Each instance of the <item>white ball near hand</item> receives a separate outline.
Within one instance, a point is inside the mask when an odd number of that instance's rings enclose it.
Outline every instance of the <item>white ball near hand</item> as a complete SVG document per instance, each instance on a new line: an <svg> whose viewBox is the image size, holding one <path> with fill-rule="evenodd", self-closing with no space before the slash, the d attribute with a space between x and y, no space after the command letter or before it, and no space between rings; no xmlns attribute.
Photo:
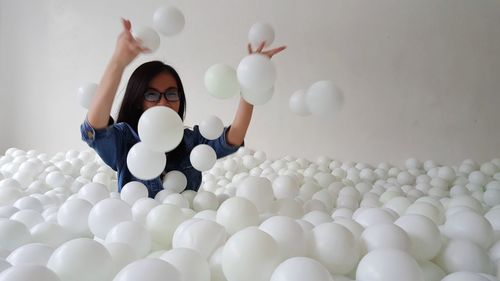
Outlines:
<svg viewBox="0 0 500 281"><path fill-rule="evenodd" d="M88 83L78 88L78 92L77 97L79 104L83 107L87 109L89 108L94 95L97 89L98 85L95 83Z"/></svg>
<svg viewBox="0 0 500 281"><path fill-rule="evenodd" d="M237 77L241 87L249 91L256 92L264 92L272 88L275 82L276 78L276 70L274 65L271 60L267 56L260 54L252 54L242 59L237 69Z"/></svg>
<svg viewBox="0 0 500 281"><path fill-rule="evenodd" d="M272 26L266 23L255 23L250 29L249 31L248 38L253 48L257 48L262 44L260 43L265 42L265 47L269 46L273 43L275 35L274 31L272 27Z"/></svg>
<svg viewBox="0 0 500 281"><path fill-rule="evenodd" d="M185 23L185 19L183 14L178 8L170 6L171 7L161 7L156 10L153 17L154 26L162 35L167 36L172 36L179 33L184 27Z"/></svg>
<svg viewBox="0 0 500 281"><path fill-rule="evenodd" d="M142 47L147 49L146 53L151 53L157 50L160 44L160 38L157 32L153 29L149 27L143 27L136 29L133 33L133 37L137 40L141 42Z"/></svg>

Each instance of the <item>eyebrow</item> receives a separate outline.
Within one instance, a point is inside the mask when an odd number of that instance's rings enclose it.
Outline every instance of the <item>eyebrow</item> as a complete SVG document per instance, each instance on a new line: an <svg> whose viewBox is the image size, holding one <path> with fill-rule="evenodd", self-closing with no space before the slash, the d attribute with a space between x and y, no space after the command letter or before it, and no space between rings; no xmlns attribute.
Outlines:
<svg viewBox="0 0 500 281"><path fill-rule="evenodd" d="M178 90L178 88L176 87L170 87L168 88L164 91L163 92L166 92L170 90ZM154 90L158 92L162 93L162 91L161 91L157 89L152 87L148 87L148 89Z"/></svg>

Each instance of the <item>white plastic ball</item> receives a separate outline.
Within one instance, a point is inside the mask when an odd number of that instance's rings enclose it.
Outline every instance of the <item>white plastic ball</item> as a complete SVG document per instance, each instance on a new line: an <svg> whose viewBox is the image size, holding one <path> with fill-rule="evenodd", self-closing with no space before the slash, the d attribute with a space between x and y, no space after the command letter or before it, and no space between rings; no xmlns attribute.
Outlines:
<svg viewBox="0 0 500 281"><path fill-rule="evenodd" d="M338 280L337 278L333 279L328 271L322 264L315 260L311 258L305 257L293 257L286 260L279 265L274 271L271 277L270 281L301 281L306 280L325 281L329 281Z"/></svg>
<svg viewBox="0 0 500 281"><path fill-rule="evenodd" d="M334 113L340 110L343 104L344 99L342 94L338 88L330 81L325 80L323 81L319 81L315 83L307 90L306 99L307 106L313 115L324 116L329 114Z"/></svg>
<svg viewBox="0 0 500 281"><path fill-rule="evenodd" d="M442 244L440 231L436 224L433 221L426 217L421 215L405 215L396 220L394 224L402 228L408 235L411 241L411 247L410 252L415 259L419 260L429 260L433 258L438 254Z"/></svg>
<svg viewBox="0 0 500 281"><path fill-rule="evenodd" d="M110 254L112 261L111 275L114 276L123 268L130 263L138 259L136 251L129 245L121 243L107 243L104 245Z"/></svg>
<svg viewBox="0 0 500 281"><path fill-rule="evenodd" d="M446 235L453 239L466 239L473 242L486 249L488 249L494 241L494 236L493 229L489 221L483 217L483 216L471 211L461 211L448 217L444 225Z"/></svg>
<svg viewBox="0 0 500 281"><path fill-rule="evenodd" d="M145 258L133 262L124 267L114 278L113 281L135 281L139 280L158 281L162 281L166 280L173 281L183 281L179 271L175 267L169 263L163 260L156 258Z"/></svg>
<svg viewBox="0 0 500 281"><path fill-rule="evenodd" d="M154 27L164 36L172 36L177 34L181 32L184 27L185 23L185 19L183 14L178 8L171 6L167 7L161 7L156 10L153 16Z"/></svg>
<svg viewBox="0 0 500 281"><path fill-rule="evenodd" d="M231 197L222 203L217 211L216 222L220 224L225 227L227 232L232 235L238 231L249 226L254 226L258 224L259 220L259 213L257 209L253 203L247 199L239 197Z"/></svg>
<svg viewBox="0 0 500 281"><path fill-rule="evenodd" d="M242 87L241 92L241 94L244 100L249 103L256 106L262 105L268 102L272 97L274 93L274 86L269 89L264 91L262 90L254 90Z"/></svg>
<svg viewBox="0 0 500 281"><path fill-rule="evenodd" d="M223 245L226 239L226 232L224 227L213 221L202 219L193 218L184 222L177 227L172 239L172 244L173 248L188 248L197 251L200 255L206 259L208 259L217 248Z"/></svg>
<svg viewBox="0 0 500 281"><path fill-rule="evenodd" d="M206 171L212 168L215 163L217 159L217 156L214 150L211 146L205 144L201 144L194 147L190 154L190 161L194 168L200 171Z"/></svg>
<svg viewBox="0 0 500 281"><path fill-rule="evenodd" d="M311 113L307 105L306 98L306 94L305 90L298 90L291 95L289 102L289 106L292 112L300 116L307 116L311 114Z"/></svg>
<svg viewBox="0 0 500 281"><path fill-rule="evenodd" d="M3 249L11 251L27 243L31 240L31 236L30 232L26 226L22 223L17 221L5 219L0 219L0 249Z"/></svg>
<svg viewBox="0 0 500 281"><path fill-rule="evenodd" d="M89 108L93 98L98 86L96 83L87 83L78 88L77 98L79 103L82 107L83 107L87 109Z"/></svg>
<svg viewBox="0 0 500 281"><path fill-rule="evenodd" d="M169 204L177 206L181 208L189 208L189 203L187 199L185 197L178 193L173 193L168 195L163 199L162 203L165 204Z"/></svg>
<svg viewBox="0 0 500 281"><path fill-rule="evenodd" d="M500 190L496 189L488 189L484 192L483 197L484 203L491 207L493 207L499 205L500 205Z"/></svg>
<svg viewBox="0 0 500 281"><path fill-rule="evenodd" d="M315 227L311 232L310 241L311 256L320 262L332 272L342 274L346 274L353 270L360 256L359 245L352 232L342 225L335 223L325 223Z"/></svg>
<svg viewBox="0 0 500 281"><path fill-rule="evenodd" d="M211 140L218 139L216 138L220 137L223 132L224 128L223 122L217 116L213 116L213 115L206 118L200 123L199 128L200 132L204 138Z"/></svg>
<svg viewBox="0 0 500 281"><path fill-rule="evenodd" d="M177 206L169 204L162 204L153 208L148 214L146 218L146 229L151 233L152 241L164 247L170 247L172 242L172 238L177 227L185 220L185 216L181 209Z"/></svg>
<svg viewBox="0 0 500 281"><path fill-rule="evenodd" d="M104 199L109 198L109 191L105 185L100 183L88 183L81 187L79 191L78 192L78 198L85 200L89 202L93 205Z"/></svg>
<svg viewBox="0 0 500 281"><path fill-rule="evenodd" d="M360 210L359 215L355 216L353 214L353 219L354 217L355 221L362 225L365 228L375 224L386 223L392 223L395 219L385 210L378 208L367 208L369 209Z"/></svg>
<svg viewBox="0 0 500 281"><path fill-rule="evenodd" d="M204 210L217 210L219 203L216 195L210 192L202 191L198 191L192 202L193 210L197 212Z"/></svg>
<svg viewBox="0 0 500 281"><path fill-rule="evenodd" d="M50 186L55 187L61 187L65 185L66 180L63 173L62 173L58 171L52 171L54 172L50 172L45 179L46 183Z"/></svg>
<svg viewBox="0 0 500 281"><path fill-rule="evenodd" d="M485 277L480 275L481 274L465 271L460 271L458 272L454 272L450 274L445 276L441 281L489 281L489 279Z"/></svg>
<svg viewBox="0 0 500 281"><path fill-rule="evenodd" d="M14 265L41 265L45 266L52 253L54 249L47 245L39 243L30 243L32 244L27 244L20 247L11 252L6 259L10 264Z"/></svg>
<svg viewBox="0 0 500 281"><path fill-rule="evenodd" d="M236 233L229 238L224 248L222 256L222 266L224 274L228 280L249 281L269 281L274 270L280 263L281 259L277 244L270 235L255 227L249 227Z"/></svg>
<svg viewBox="0 0 500 281"><path fill-rule="evenodd" d="M303 256L307 254L307 239L301 227L294 219L283 216L273 216L263 222L258 228L272 236L276 242L283 258L289 258L297 256Z"/></svg>
<svg viewBox="0 0 500 281"><path fill-rule="evenodd" d="M179 271L181 276L183 280L198 281L210 281L210 269L207 260L203 257L197 252L191 249L183 248L175 248L168 251L160 256L160 259L167 261L171 264Z"/></svg>
<svg viewBox="0 0 500 281"><path fill-rule="evenodd" d="M145 53L150 53L154 52L159 48L160 44L160 37L158 33L153 29L149 27L143 26L145 27L140 27L133 31L133 34L134 38L140 42L142 47L146 49Z"/></svg>
<svg viewBox="0 0 500 281"><path fill-rule="evenodd" d="M88 224L88 219L90 212L92 208L92 204L83 199L75 198L74 199L68 200L63 203L59 209L57 215L57 221L59 225L60 225L72 233L76 234L80 236L90 236L91 234Z"/></svg>
<svg viewBox="0 0 500 281"><path fill-rule="evenodd" d="M283 176L278 176L272 183L273 193L276 199L289 198L293 198L297 195L299 190L299 186L295 179L294 180L291 176L281 175Z"/></svg>
<svg viewBox="0 0 500 281"><path fill-rule="evenodd" d="M237 77L241 87L252 93L259 93L266 92L273 87L276 79L276 70L274 66L270 59L264 55L260 54L251 54L242 59L237 69Z"/></svg>
<svg viewBox="0 0 500 281"><path fill-rule="evenodd" d="M363 281L400 281L402 277L406 281L423 281L423 274L417 262L407 253L396 249L379 249L381 250L376 250L369 253L362 258L356 270L356 280Z"/></svg>
<svg viewBox="0 0 500 281"><path fill-rule="evenodd" d="M150 252L151 248L151 237L149 233L140 223L136 222L129 221L125 221L115 225L107 234L105 240L105 244L114 243L121 243L126 244L132 247L138 257L144 257Z"/></svg>
<svg viewBox="0 0 500 281"><path fill-rule="evenodd" d="M164 176L163 181L163 189L178 193L182 192L186 187L187 185L187 179L185 175L181 172L176 170L171 170L173 171L170 171Z"/></svg>
<svg viewBox="0 0 500 281"><path fill-rule="evenodd" d="M111 279L110 270L112 263L111 256L104 246L93 240L86 238L80 238L69 241L62 245L54 251L47 264L47 267L56 273L60 277L62 281L69 280L80 281L103 280Z"/></svg>
<svg viewBox="0 0 500 281"><path fill-rule="evenodd" d="M74 234L70 232L58 224L57 223L55 218L53 221L47 221L40 223L36 225L31 228L32 242L45 244L51 247L55 248L68 241L74 238ZM51 215L56 217L56 214Z"/></svg>
<svg viewBox="0 0 500 281"><path fill-rule="evenodd" d="M373 225L365 229L361 237L361 240L367 252L379 249L397 249L405 252L410 253L411 242L409 237L405 231L397 225L385 223L386 224L379 224Z"/></svg>
<svg viewBox="0 0 500 281"><path fill-rule="evenodd" d="M165 152L161 152L150 150L144 142L139 142L134 145L129 151L127 155L127 165L130 172L137 178L145 180L149 180L159 176L163 171L167 162Z"/></svg>
<svg viewBox="0 0 500 281"><path fill-rule="evenodd" d="M168 107L162 106L154 106L145 111L141 116L138 123L138 133L143 143L151 150L161 152L167 152L176 148L182 140L184 132L184 125L178 113Z"/></svg>
<svg viewBox="0 0 500 281"><path fill-rule="evenodd" d="M227 99L232 97L240 93L240 86L237 78L236 71L233 67L223 64L215 64L210 67L205 73L204 79L204 83L207 90L211 95L217 98L223 99Z"/></svg>
<svg viewBox="0 0 500 281"><path fill-rule="evenodd" d="M112 228L119 223L124 221L128 221L132 220L132 215L131 210L129 205L120 199L115 199L109 198L101 201L96 204L91 210L89 214L88 224L91 231L94 235L102 239L104 239L111 228Z"/></svg>
<svg viewBox="0 0 500 281"><path fill-rule="evenodd" d="M257 208L260 213L266 213L270 208L274 199L273 196L273 191L271 182L267 178L249 176L241 182L237 189L236 196L245 198L251 201Z"/></svg>
<svg viewBox="0 0 500 281"><path fill-rule="evenodd" d="M449 273L460 271L482 272L489 274L493 272L493 265L486 252L484 249L472 242L467 240L451 240L443 246L440 252L434 260L438 266L439 266L445 271Z"/></svg>
<svg viewBox="0 0 500 281"><path fill-rule="evenodd" d="M124 185L120 193L120 198L131 206L138 200L144 198L148 197L148 190L146 186L142 183L137 181L131 181Z"/></svg>
<svg viewBox="0 0 500 281"><path fill-rule="evenodd" d="M61 280L56 273L44 266L40 265L16 265L18 266L13 266L7 269L0 273L0 281L30 281L34 280L41 281L59 281Z"/></svg>
<svg viewBox="0 0 500 281"><path fill-rule="evenodd" d="M131 209L133 218L133 220L140 223L144 225L149 211L160 204L159 202L151 198L147 197L148 198L143 198L136 201L133 205Z"/></svg>
<svg viewBox="0 0 500 281"><path fill-rule="evenodd" d="M273 43L274 39L275 36L274 31L271 25L267 23L263 23L259 22L252 25L249 31L248 35L248 39L250 43L254 49L258 48L264 42L265 42L264 47L268 47L269 46Z"/></svg>

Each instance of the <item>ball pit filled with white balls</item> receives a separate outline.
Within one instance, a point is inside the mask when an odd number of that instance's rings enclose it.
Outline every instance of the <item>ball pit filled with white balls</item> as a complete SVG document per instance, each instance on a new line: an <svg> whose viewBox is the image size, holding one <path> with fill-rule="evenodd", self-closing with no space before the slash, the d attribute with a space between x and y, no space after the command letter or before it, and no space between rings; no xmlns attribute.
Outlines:
<svg viewBox="0 0 500 281"><path fill-rule="evenodd" d="M409 158L401 168L384 162L374 166L362 163L341 162L324 156L314 161L288 156L274 161L267 158L264 152L242 148L237 153L217 161L213 167L203 173L202 186L198 192L184 190L187 181L180 171L171 171L164 179L164 189L153 199L147 197L147 188L139 182L128 183L119 195L117 188L116 174L99 159L93 151L69 151L52 156L32 150L27 151L10 147L0 159L0 280L79 281L113 280L120 281L144 280L237 281L339 281L353 280L364 281L485 281L498 280L500 264L500 158L483 163L467 160L454 166L441 166L431 160L423 162Z"/></svg>

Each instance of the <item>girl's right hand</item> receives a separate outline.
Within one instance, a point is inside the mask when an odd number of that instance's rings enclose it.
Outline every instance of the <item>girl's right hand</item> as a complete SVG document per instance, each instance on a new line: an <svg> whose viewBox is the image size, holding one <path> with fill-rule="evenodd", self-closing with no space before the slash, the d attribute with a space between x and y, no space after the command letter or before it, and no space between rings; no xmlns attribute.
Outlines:
<svg viewBox="0 0 500 281"><path fill-rule="evenodd" d="M116 63L121 67L125 67L132 61L142 52L147 50L141 46L141 42L137 40L132 36L131 31L131 22L122 18L123 30L118 38L116 47L113 55L112 60Z"/></svg>

